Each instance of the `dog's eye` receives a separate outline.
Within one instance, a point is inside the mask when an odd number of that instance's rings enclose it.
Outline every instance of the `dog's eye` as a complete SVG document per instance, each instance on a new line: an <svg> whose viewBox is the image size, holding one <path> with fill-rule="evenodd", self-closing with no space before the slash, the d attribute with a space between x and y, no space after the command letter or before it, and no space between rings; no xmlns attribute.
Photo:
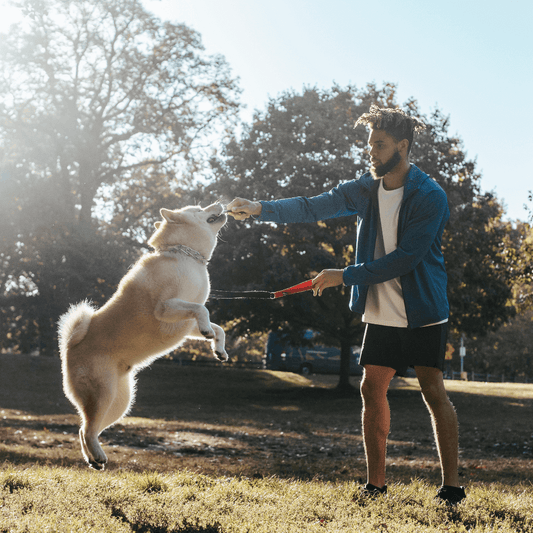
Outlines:
<svg viewBox="0 0 533 533"><path fill-rule="evenodd" d="M219 218L219 216L215 215L211 215L207 220L208 223L212 223L216 222Z"/></svg>

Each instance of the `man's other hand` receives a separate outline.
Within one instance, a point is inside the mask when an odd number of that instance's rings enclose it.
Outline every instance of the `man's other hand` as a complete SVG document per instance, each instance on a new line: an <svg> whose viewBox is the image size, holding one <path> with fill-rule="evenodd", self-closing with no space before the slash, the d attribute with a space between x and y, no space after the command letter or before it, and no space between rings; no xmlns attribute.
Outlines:
<svg viewBox="0 0 533 533"><path fill-rule="evenodd" d="M313 279L313 296L321 296L325 288L334 287L343 284L343 274L344 270L340 269L325 269Z"/></svg>

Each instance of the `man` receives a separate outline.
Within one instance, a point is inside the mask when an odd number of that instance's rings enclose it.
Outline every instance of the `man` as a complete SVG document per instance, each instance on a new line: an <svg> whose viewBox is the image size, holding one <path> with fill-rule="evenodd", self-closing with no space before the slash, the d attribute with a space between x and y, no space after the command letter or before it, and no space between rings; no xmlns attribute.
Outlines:
<svg viewBox="0 0 533 533"><path fill-rule="evenodd" d="M312 198L300 197L274 201L259 202L236 198L228 206L229 214L240 220L253 216L260 220L280 223L309 222L354 214L358 216L355 264L342 269L326 269L313 279L313 293L320 296L325 289L343 284L352 288L350 309L362 315L366 326L360 363L364 368L361 390L363 401L362 423L368 476L362 495L373 497L386 493L385 475L386 443L390 427L390 413L387 397L388 386L396 373L402 374L410 367L414 367L426 405L431 415L442 471L442 485L437 494L438 498L454 505L465 497L464 488L458 484L458 428L456 414L444 388L443 372L449 310L446 291L447 279L441 248L442 233L449 216L446 194L438 184L408 160L415 131L425 129L423 123L398 109L385 109L374 106L355 123L370 126L369 145L371 171L360 178L339 185L330 191Z"/></svg>

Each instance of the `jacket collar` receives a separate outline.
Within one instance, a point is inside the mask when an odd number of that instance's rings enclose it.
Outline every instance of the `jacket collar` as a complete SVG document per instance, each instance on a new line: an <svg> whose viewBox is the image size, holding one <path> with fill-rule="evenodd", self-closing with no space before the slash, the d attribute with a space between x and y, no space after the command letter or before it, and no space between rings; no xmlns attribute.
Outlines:
<svg viewBox="0 0 533 533"><path fill-rule="evenodd" d="M424 181L425 181L430 177L422 171L415 165L411 163L411 167L406 180L404 192L404 198L419 189Z"/></svg>
<svg viewBox="0 0 533 533"><path fill-rule="evenodd" d="M423 172L415 165L412 163L404 185L404 198L410 195L418 189L419 189L422 184L429 176ZM362 185L372 193L376 193L379 186L380 180L375 180L370 173L366 172L361 178Z"/></svg>

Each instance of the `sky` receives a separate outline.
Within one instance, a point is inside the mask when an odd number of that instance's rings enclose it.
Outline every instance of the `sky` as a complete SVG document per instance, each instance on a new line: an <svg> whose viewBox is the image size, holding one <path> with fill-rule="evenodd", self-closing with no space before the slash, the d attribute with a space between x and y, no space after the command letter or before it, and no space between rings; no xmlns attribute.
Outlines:
<svg viewBox="0 0 533 533"><path fill-rule="evenodd" d="M528 191L533 189L533 173L528 163L533 154L533 105L532 101L533 73L533 2L529 0L446 0L383 0L377 1L342 0L162 0L143 0L145 7L162 19L183 23L200 32L207 53L224 55L243 92L240 99L246 106L241 118L250 122L254 109L264 109L269 99L287 90L301 91L308 86L329 89L334 85L363 87L372 82L380 86L385 82L397 84L399 105L412 97L417 100L421 111L428 114L437 107L450 118L450 135L458 135L463 141L468 158L476 160L483 191L493 191L506 206L507 218L527 220ZM1 0L0 32L5 30L11 15Z"/></svg>
<svg viewBox="0 0 533 533"><path fill-rule="evenodd" d="M254 109L263 109L270 98L290 89L301 92L306 85L329 89L336 83L342 86L352 84L360 88L373 81L379 86L385 82L397 83L400 104L412 97L416 99L423 113L429 113L437 107L450 118L450 134L460 136L469 159L475 159L482 175L481 186L484 191L493 191L507 205L507 218L527 220L527 212L523 207L533 186L533 173L527 162L533 155L533 75L533 2L529 0L446 0L388 0L372 1L346 0L153 0L145 0L146 7L159 17L188 25L200 33L207 52L224 55L243 90L241 100L248 106L242 117L250 121Z"/></svg>

